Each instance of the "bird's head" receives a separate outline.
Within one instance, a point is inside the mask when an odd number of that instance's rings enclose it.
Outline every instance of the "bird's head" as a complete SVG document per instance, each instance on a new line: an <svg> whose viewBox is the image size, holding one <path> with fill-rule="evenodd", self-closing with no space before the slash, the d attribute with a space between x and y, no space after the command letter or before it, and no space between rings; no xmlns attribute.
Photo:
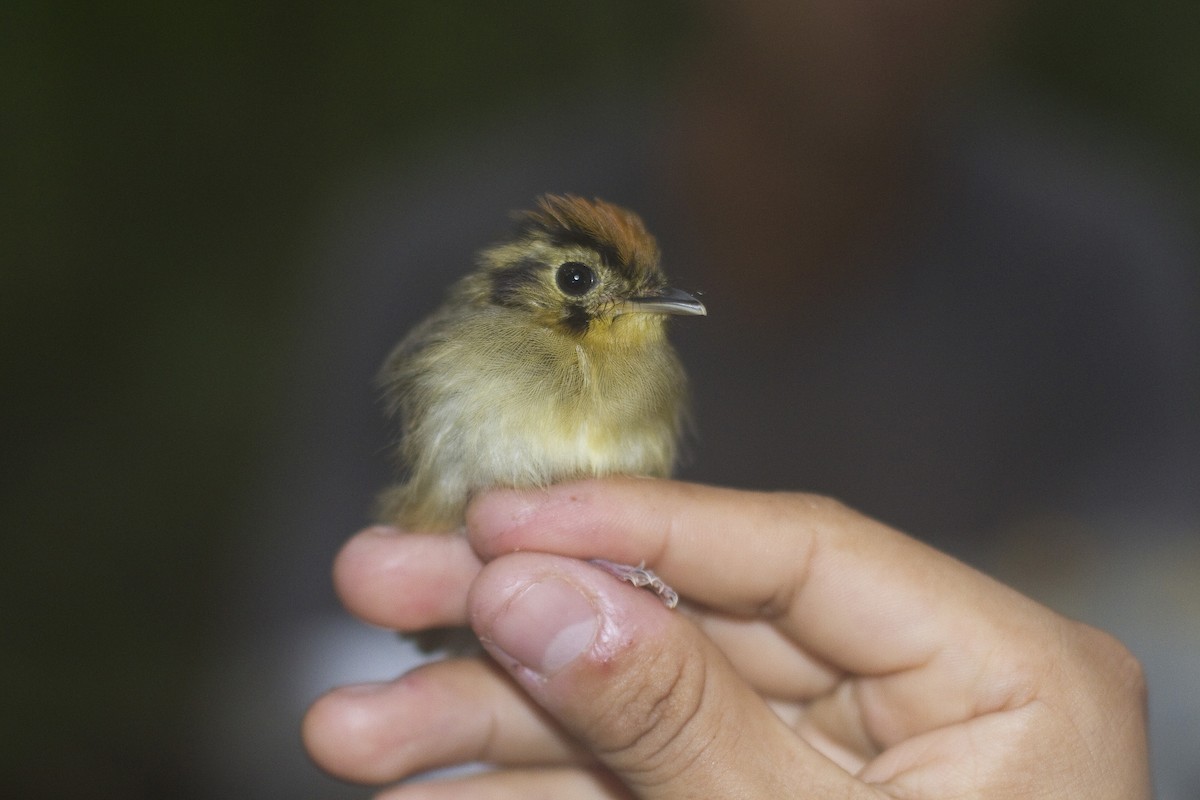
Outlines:
<svg viewBox="0 0 1200 800"><path fill-rule="evenodd" d="M705 306L688 293L669 287L660 267L658 246L636 214L610 203L567 195L546 195L539 198L535 209L517 213L517 227L512 239L483 251L474 291L480 301L527 314L539 324L581 338L614 335L620 330L632 334L661 330L664 314L704 315Z"/></svg>

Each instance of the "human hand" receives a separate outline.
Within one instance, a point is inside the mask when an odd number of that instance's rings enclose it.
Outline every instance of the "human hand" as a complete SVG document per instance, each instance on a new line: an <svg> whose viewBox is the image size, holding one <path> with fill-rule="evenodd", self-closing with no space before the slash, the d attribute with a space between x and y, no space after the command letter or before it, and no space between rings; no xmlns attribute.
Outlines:
<svg viewBox="0 0 1200 800"><path fill-rule="evenodd" d="M403 630L470 622L495 660L465 659L430 664L389 683L335 690L314 704L305 722L305 740L314 759L332 773L356 781L385 784L439 766L479 760L496 764L497 770L454 780L397 786L382 796L394 800L419 798L1014 797L1146 798L1150 795L1142 676L1136 660L1114 638L1066 619L979 573L833 501L805 495L752 493L660 481L629 479L568 484L542 491L490 493L476 500L468 515L469 539L363 532L337 558L336 582L347 608L369 621ZM646 563L688 601L686 613L669 612L650 592L636 591L579 558Z"/></svg>

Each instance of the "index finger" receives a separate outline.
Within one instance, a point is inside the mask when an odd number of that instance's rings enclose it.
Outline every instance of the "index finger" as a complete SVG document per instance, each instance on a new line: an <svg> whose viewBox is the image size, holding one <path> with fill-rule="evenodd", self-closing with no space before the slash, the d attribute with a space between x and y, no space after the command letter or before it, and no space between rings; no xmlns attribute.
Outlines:
<svg viewBox="0 0 1200 800"><path fill-rule="evenodd" d="M476 499L468 511L468 531L475 549L485 558L517 550L535 550L635 564L643 561L688 600L728 614L768 619L807 650L839 668L860 675L887 675L926 664L949 642L992 649L1005 628L1043 624L1044 609L959 562L836 502L812 495L750 492L647 479L611 479L563 484L539 490L493 492Z"/></svg>

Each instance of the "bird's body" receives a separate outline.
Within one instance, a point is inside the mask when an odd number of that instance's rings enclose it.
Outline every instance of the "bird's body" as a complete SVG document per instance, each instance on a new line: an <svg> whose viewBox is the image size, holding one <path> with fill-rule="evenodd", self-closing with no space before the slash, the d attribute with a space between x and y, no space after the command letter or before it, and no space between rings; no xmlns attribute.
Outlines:
<svg viewBox="0 0 1200 800"><path fill-rule="evenodd" d="M455 285L444 305L403 340L386 363L381 377L389 406L403 421L399 453L406 479L382 495L382 520L412 531L453 531L462 525L465 506L472 492L492 487L536 487L567 479L617 474L667 476L673 465L686 407L685 375L665 335L666 314L704 314L704 307L690 295L668 288L659 266L657 247L637 216L611 204L572 197L545 196L536 210L522 213L514 238L481 252L477 269Z"/></svg>

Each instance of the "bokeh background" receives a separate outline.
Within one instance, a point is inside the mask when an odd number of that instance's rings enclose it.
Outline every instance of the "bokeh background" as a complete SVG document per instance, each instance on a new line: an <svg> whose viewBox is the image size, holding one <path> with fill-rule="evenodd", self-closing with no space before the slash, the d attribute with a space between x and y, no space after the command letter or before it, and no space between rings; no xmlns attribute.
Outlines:
<svg viewBox="0 0 1200 800"><path fill-rule="evenodd" d="M166 798L273 795L341 796L335 785L285 759L241 795L212 767L222 759L210 704L238 652L230 634L258 585L268 605L273 579L257 573L273 548L286 547L286 532L262 527L264 474L276 460L302 457L302 450L281 452L305 427L287 402L309 340L307 310L329 278L327 241L345 228L364 185L377 173L421 175L467 141L580 97L649 94L673 79L700 21L693 5L680 1L361 2L348 7L305 2L56 4L15 1L0 12L0 413L5 433L0 455L0 597L0 783L13 797ZM1200 221L1200 6L1189 0L1052 0L1014 9L973 80L1026 87L1165 165L1192 222ZM312 594L329 599L328 585L313 585Z"/></svg>

